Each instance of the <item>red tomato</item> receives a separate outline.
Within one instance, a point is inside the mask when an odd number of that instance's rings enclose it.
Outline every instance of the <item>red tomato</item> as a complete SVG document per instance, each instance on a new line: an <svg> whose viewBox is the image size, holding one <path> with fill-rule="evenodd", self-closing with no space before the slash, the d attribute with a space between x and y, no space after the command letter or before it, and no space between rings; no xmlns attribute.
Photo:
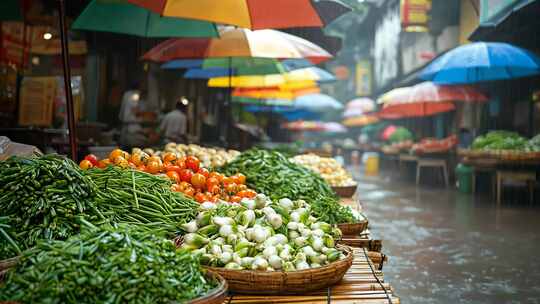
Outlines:
<svg viewBox="0 0 540 304"><path fill-rule="evenodd" d="M185 161L186 167L194 172L197 172L199 169L200 162L196 157L192 156L188 156Z"/></svg>
<svg viewBox="0 0 540 304"><path fill-rule="evenodd" d="M222 181L223 185L226 186L235 182L234 181L231 177L224 177Z"/></svg>
<svg viewBox="0 0 540 304"><path fill-rule="evenodd" d="M206 195L202 193L197 193L195 196L195 200L200 203L202 203L206 201L207 199Z"/></svg>
<svg viewBox="0 0 540 304"><path fill-rule="evenodd" d="M190 183L191 181L192 175L193 177L193 172L191 170L187 169L182 169L180 173L180 180L186 182Z"/></svg>
<svg viewBox="0 0 540 304"><path fill-rule="evenodd" d="M91 154L87 155L84 159L85 160L87 160L91 162L93 166L97 166L98 164L98 159L95 155Z"/></svg>
<svg viewBox="0 0 540 304"><path fill-rule="evenodd" d="M205 178L208 178L209 176L209 171L205 168L201 168L196 172L205 176Z"/></svg>
<svg viewBox="0 0 540 304"><path fill-rule="evenodd" d="M176 183L178 183L180 181L180 177L178 173L175 171L167 171L166 173L167 177Z"/></svg>
<svg viewBox="0 0 540 304"><path fill-rule="evenodd" d="M225 177L221 174L217 172L210 172L209 177L212 177L216 178L220 183L223 179Z"/></svg>
<svg viewBox="0 0 540 304"><path fill-rule="evenodd" d="M183 160L179 160L181 159L177 160L176 164L180 169L184 169L186 168L185 161Z"/></svg>
<svg viewBox="0 0 540 304"><path fill-rule="evenodd" d="M201 189L205 187L206 185L206 177L198 172L191 177L191 184L196 188Z"/></svg>
<svg viewBox="0 0 540 304"><path fill-rule="evenodd" d="M242 197L238 196L234 195L236 196L231 196L230 198L230 202L237 203L241 201Z"/></svg>
<svg viewBox="0 0 540 304"><path fill-rule="evenodd" d="M161 167L160 163L156 161L149 161L146 166L146 170L147 172L152 174L156 174L160 171L160 167Z"/></svg>

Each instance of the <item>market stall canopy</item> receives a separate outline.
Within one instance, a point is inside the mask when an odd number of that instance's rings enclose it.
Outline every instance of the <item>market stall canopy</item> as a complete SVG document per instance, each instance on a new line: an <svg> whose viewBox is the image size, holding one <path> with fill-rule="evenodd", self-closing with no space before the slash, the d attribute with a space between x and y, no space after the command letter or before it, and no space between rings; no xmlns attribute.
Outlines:
<svg viewBox="0 0 540 304"><path fill-rule="evenodd" d="M177 60L172 60L161 65L161 69L177 69L200 68L219 68L217 67L227 68L229 65L228 59L206 59L208 60L200 59L175 59ZM299 58L297 59L286 59L279 61L279 62L286 70L291 71L297 69L305 68L313 66L311 62L305 59ZM234 66L247 66L270 65L277 65L278 61L273 59L264 59L256 60L256 58L252 58L248 61L246 57L244 61L238 62L240 58L233 58L232 60L237 62Z"/></svg>
<svg viewBox="0 0 540 304"><path fill-rule="evenodd" d="M359 109L363 112L370 112L375 110L375 103L372 99L365 97L360 97L362 98L357 98L350 101L346 104L346 108L349 109Z"/></svg>
<svg viewBox="0 0 540 304"><path fill-rule="evenodd" d="M282 124L282 128L295 131L323 131L324 129L324 125L322 122L318 121L306 121L301 120L297 121L294 121Z"/></svg>
<svg viewBox="0 0 540 304"><path fill-rule="evenodd" d="M408 103L396 105L385 105L377 114L378 118L389 119L397 119L411 117L420 117L431 116L437 114L451 111L455 110L455 105L450 102L441 102L429 103L426 102L422 103Z"/></svg>
<svg viewBox="0 0 540 304"><path fill-rule="evenodd" d="M72 28L74 30L99 31L126 34L144 37L218 37L218 32L216 26L212 23L204 21L175 18L162 17L158 14L132 4L116 0L93 0L84 10L81 14L74 22Z"/></svg>
<svg viewBox="0 0 540 304"><path fill-rule="evenodd" d="M346 107L346 108L342 115L345 118L359 116L363 115L365 112L360 108L350 108Z"/></svg>
<svg viewBox="0 0 540 304"><path fill-rule="evenodd" d="M506 43L490 42L477 42L460 46L447 52L435 60L421 71L419 78L443 84L453 84L472 83L495 80L516 78L540 74L540 58L531 52L527 50Z"/></svg>
<svg viewBox="0 0 540 304"><path fill-rule="evenodd" d="M361 116L351 117L346 119L342 122L344 126L351 127L361 127L373 124L379 122L379 118L377 116L373 115L359 115Z"/></svg>
<svg viewBox="0 0 540 304"><path fill-rule="evenodd" d="M312 87L304 88L294 90L290 90L280 89L279 87L259 88L235 88L232 94L233 96L266 99L284 99L291 100L302 95L320 93L320 89L317 85Z"/></svg>
<svg viewBox="0 0 540 304"><path fill-rule="evenodd" d="M310 120L319 119L321 115L319 113L298 109L294 107L288 106L276 106L254 105L250 105L243 108L247 111L253 113L269 112L276 113L282 116L289 121L298 120L302 119L303 120Z"/></svg>
<svg viewBox="0 0 540 304"><path fill-rule="evenodd" d="M292 58L302 58L307 59L316 64L326 61L332 57L328 52L316 45L304 39L288 34L273 30L261 30L253 31L246 29L232 28L229 27L220 29L220 38L200 38L170 39L159 44L144 55L142 59L158 62L163 62L178 59L215 58L249 57L266 58L277 58L281 59Z"/></svg>
<svg viewBox="0 0 540 304"><path fill-rule="evenodd" d="M132 3L143 7L163 16L203 20L232 25L244 28L253 29L285 28L298 27L320 27L351 10L347 6L338 1L321 0L322 4L316 5L310 0L275 0L271 1L251 0L229 0L225 1L205 0L127 0Z"/></svg>
<svg viewBox="0 0 540 304"><path fill-rule="evenodd" d="M327 122L322 124L325 132L334 133L345 133L347 132L347 128L343 125L339 123L335 122Z"/></svg>

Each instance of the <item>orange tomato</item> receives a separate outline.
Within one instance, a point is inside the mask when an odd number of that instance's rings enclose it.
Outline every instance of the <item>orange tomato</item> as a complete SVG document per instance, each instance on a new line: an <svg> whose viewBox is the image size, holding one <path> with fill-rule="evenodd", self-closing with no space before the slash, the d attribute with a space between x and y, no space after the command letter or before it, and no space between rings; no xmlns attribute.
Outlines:
<svg viewBox="0 0 540 304"><path fill-rule="evenodd" d="M246 193L244 197L250 198L254 198L257 194L254 190L249 189L244 191L246 191Z"/></svg>
<svg viewBox="0 0 540 304"><path fill-rule="evenodd" d="M120 149L114 149L114 150L110 152L109 157L109 158L112 162L116 157L121 156L123 157L125 152Z"/></svg>
<svg viewBox="0 0 540 304"><path fill-rule="evenodd" d="M110 161L107 157L107 159L100 160L98 163L97 167L100 168L105 168L112 163Z"/></svg>
<svg viewBox="0 0 540 304"><path fill-rule="evenodd" d="M215 185L219 186L219 180L217 178L213 177L208 177L206 181L206 185L208 189Z"/></svg>
<svg viewBox="0 0 540 304"><path fill-rule="evenodd" d="M226 186L235 182L234 181L231 177L224 177L222 180L223 185Z"/></svg>
<svg viewBox="0 0 540 304"><path fill-rule="evenodd" d="M207 199L206 195L202 193L197 193L195 196L195 200L200 203L202 203L206 201Z"/></svg>
<svg viewBox="0 0 540 304"><path fill-rule="evenodd" d="M190 185L192 184L187 183L189 182L182 181L181 183L180 181L179 187L180 185L180 189L184 190L192 186Z"/></svg>
<svg viewBox="0 0 540 304"><path fill-rule="evenodd" d="M176 183L178 183L180 179L179 174L175 171L167 171L166 173L167 177Z"/></svg>
<svg viewBox="0 0 540 304"><path fill-rule="evenodd" d="M165 152L162 156L163 163L164 162L172 163L176 162L177 158L176 154L171 152Z"/></svg>
<svg viewBox="0 0 540 304"><path fill-rule="evenodd" d="M212 186L207 186L207 189L210 193L215 194L219 194L221 192L221 188L217 185L210 185Z"/></svg>
<svg viewBox="0 0 540 304"><path fill-rule="evenodd" d="M246 183L246 177L245 175L241 173L237 173L236 176L237 183L236 181L236 183L240 185L240 184L242 185Z"/></svg>
<svg viewBox="0 0 540 304"><path fill-rule="evenodd" d="M186 168L185 161L179 159L179 160L176 161L176 164L179 168L184 169Z"/></svg>
<svg viewBox="0 0 540 304"><path fill-rule="evenodd" d="M199 170L200 160L193 156L188 156L185 161L186 167L190 169L195 172L196 172Z"/></svg>
<svg viewBox="0 0 540 304"><path fill-rule="evenodd" d="M221 173L215 172L210 172L209 175L209 177L211 177L215 178L221 183L224 177Z"/></svg>
<svg viewBox="0 0 540 304"><path fill-rule="evenodd" d="M195 194L195 189L191 187L187 188L182 192L187 196L190 197L193 197Z"/></svg>
<svg viewBox="0 0 540 304"><path fill-rule="evenodd" d="M191 184L196 188L201 189L206 186L206 177L198 172L191 177Z"/></svg>
<svg viewBox="0 0 540 304"><path fill-rule="evenodd" d="M146 172L147 169L145 165L144 164L140 164L137 168L137 170L141 171Z"/></svg>
<svg viewBox="0 0 540 304"><path fill-rule="evenodd" d="M180 167L172 164L169 164L164 167L164 170L168 172L169 171L174 171L178 173L180 173L181 169Z"/></svg>
<svg viewBox="0 0 540 304"><path fill-rule="evenodd" d="M85 159L80 162L79 166L82 170L86 170L93 167L92 163L88 160Z"/></svg>
<svg viewBox="0 0 540 304"><path fill-rule="evenodd" d="M179 184L172 184L171 186L171 190L177 192L181 192L182 190Z"/></svg>
<svg viewBox="0 0 540 304"><path fill-rule="evenodd" d="M151 156L148 158L148 162L152 161L156 161L157 162L162 163L162 161L160 157L158 156Z"/></svg>
<svg viewBox="0 0 540 304"><path fill-rule="evenodd" d="M235 183L231 183L226 186L226 192L229 194L234 194L238 191L237 186Z"/></svg>
<svg viewBox="0 0 540 304"><path fill-rule="evenodd" d="M148 173L155 174L159 173L161 166L162 165L158 162L154 160L150 161L149 160L146 166L146 170Z"/></svg>
<svg viewBox="0 0 540 304"><path fill-rule="evenodd" d="M238 191L247 190L248 188L245 184L242 184L238 185Z"/></svg>
<svg viewBox="0 0 540 304"><path fill-rule="evenodd" d="M129 161L128 162L128 166L133 169L136 169L137 167L133 162Z"/></svg>
<svg viewBox="0 0 540 304"><path fill-rule="evenodd" d="M242 197L238 196L234 195L236 196L231 196L229 201L235 203L239 203L241 201Z"/></svg>

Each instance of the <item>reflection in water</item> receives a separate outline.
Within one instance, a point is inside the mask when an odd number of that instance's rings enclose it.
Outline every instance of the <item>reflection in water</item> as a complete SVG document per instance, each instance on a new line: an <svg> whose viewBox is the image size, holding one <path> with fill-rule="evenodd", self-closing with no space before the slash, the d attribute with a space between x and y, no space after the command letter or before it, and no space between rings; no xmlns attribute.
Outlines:
<svg viewBox="0 0 540 304"><path fill-rule="evenodd" d="M385 279L394 286L403 303L540 303L540 260L536 256L540 249L540 210L534 207L514 205L497 208L491 197L466 195L450 189L427 187L416 188L412 182L402 182L387 178L359 177L361 184L358 192L364 211L370 220L370 229L374 238L383 239L383 251L391 258L385 269Z"/></svg>

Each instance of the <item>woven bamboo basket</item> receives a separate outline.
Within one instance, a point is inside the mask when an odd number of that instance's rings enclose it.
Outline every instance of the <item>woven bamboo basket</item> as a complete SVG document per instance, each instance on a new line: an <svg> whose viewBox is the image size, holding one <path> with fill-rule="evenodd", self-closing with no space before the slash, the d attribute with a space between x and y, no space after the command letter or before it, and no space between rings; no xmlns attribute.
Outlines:
<svg viewBox="0 0 540 304"><path fill-rule="evenodd" d="M16 265L19 259L19 257L16 257L7 259L3 260L0 260L0 282L2 282L8 270Z"/></svg>
<svg viewBox="0 0 540 304"><path fill-rule="evenodd" d="M286 294L299 294L322 289L335 284L340 281L352 264L353 258L353 254L352 250L349 246L338 245L338 249L346 254L346 258L337 261L325 266L306 270L288 272L280 271L261 271L239 270L232 270L214 267L204 267L212 271L218 273L226 279L230 290L234 292L249 294L265 294L269 295Z"/></svg>
<svg viewBox="0 0 540 304"><path fill-rule="evenodd" d="M208 278L218 280L218 286L212 290L207 294L201 297L191 300L188 304L220 304L224 303L227 295L228 285L226 280L220 275L216 273L208 270L205 276Z"/></svg>
<svg viewBox="0 0 540 304"><path fill-rule="evenodd" d="M337 226L341 231L344 236L354 236L358 235L362 232L367 229L368 224L368 220L366 219L367 220L363 220L356 223L338 224Z"/></svg>
<svg viewBox="0 0 540 304"><path fill-rule="evenodd" d="M345 187L333 186L331 187L334 192L339 196L343 198L348 198L352 197L355 193L357 189L357 185L353 185L355 186L343 186Z"/></svg>

